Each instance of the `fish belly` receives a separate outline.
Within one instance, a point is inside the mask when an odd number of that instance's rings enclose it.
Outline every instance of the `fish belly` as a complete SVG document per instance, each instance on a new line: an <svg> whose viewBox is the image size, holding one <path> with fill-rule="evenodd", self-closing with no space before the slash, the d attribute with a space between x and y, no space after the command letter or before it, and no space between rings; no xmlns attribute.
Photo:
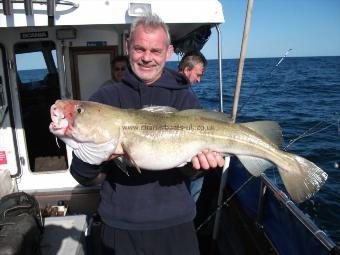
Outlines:
<svg viewBox="0 0 340 255"><path fill-rule="evenodd" d="M192 160L190 159L200 151L202 146L198 143L193 142L184 144L177 144L157 145L153 143L143 142L130 146L129 147L129 155L137 165L141 168L151 170L161 170L170 169L184 164Z"/></svg>

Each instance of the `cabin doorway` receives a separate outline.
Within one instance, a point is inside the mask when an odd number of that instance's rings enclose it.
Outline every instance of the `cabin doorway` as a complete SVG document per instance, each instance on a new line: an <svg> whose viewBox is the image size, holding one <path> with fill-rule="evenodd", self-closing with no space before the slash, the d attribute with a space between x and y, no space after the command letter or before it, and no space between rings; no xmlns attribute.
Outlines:
<svg viewBox="0 0 340 255"><path fill-rule="evenodd" d="M111 70L111 62L113 58L117 55L117 46L110 47L106 46L104 47L76 47L70 48L71 70L73 89L73 98L80 100L86 100L106 81L112 79Z"/></svg>
<svg viewBox="0 0 340 255"><path fill-rule="evenodd" d="M3 50L2 46L0 44L0 127L2 127L4 118L7 111L7 104L5 98L5 80L3 59L4 59L2 52Z"/></svg>
<svg viewBox="0 0 340 255"><path fill-rule="evenodd" d="M56 48L54 42L48 41L19 43L14 46L16 64L18 89L21 108L22 123L25 135L30 170L34 172L58 170L67 169L66 147L61 141L58 148L56 142L56 138L49 132L50 116L50 106L58 99L60 99L60 90L58 72L58 68L56 58Z"/></svg>

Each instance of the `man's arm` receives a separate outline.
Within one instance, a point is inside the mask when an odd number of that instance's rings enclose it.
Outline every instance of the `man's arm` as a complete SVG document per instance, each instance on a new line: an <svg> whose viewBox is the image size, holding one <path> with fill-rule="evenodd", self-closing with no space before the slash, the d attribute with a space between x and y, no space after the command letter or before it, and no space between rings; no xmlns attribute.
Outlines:
<svg viewBox="0 0 340 255"><path fill-rule="evenodd" d="M70 172L77 182L85 186L90 186L95 185L101 183L104 179L106 174L102 173L101 174L101 169L100 165L92 165L85 162L80 159L73 153L73 157L72 162L70 168Z"/></svg>

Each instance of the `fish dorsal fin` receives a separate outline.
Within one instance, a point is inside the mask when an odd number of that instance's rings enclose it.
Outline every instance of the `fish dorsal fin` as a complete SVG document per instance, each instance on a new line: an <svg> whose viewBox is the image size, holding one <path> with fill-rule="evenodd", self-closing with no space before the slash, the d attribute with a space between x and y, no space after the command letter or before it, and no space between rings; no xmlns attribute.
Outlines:
<svg viewBox="0 0 340 255"><path fill-rule="evenodd" d="M151 112L164 113L173 113L178 112L178 110L172 107L166 106L146 106L148 107L144 107L140 110Z"/></svg>
<svg viewBox="0 0 340 255"><path fill-rule="evenodd" d="M237 155L237 157L245 168L247 169L250 174L257 177L267 169L273 165L272 163L266 160L260 158L244 155Z"/></svg>
<svg viewBox="0 0 340 255"><path fill-rule="evenodd" d="M282 147L283 143L282 129L281 128L277 122L271 121L253 121L255 122L242 123L240 124L248 128L265 137L275 144L279 147Z"/></svg>
<svg viewBox="0 0 340 255"><path fill-rule="evenodd" d="M187 109L189 110L184 110L177 113L176 115L183 116L195 116L207 119L216 120L225 122L230 123L231 121L231 119L227 117L227 116L225 113L221 112L208 110L200 109Z"/></svg>

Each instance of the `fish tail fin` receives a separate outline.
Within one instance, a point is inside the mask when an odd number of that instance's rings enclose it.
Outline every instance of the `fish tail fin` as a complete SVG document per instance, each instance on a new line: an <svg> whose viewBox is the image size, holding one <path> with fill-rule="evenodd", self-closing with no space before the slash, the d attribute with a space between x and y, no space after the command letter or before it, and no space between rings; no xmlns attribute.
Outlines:
<svg viewBox="0 0 340 255"><path fill-rule="evenodd" d="M293 164L289 164L290 168L286 169L278 168L279 172L284 184L287 191L291 197L293 201L299 203L304 201L314 195L321 187L326 181L328 176L327 173L310 161L302 157L295 155L287 153Z"/></svg>

